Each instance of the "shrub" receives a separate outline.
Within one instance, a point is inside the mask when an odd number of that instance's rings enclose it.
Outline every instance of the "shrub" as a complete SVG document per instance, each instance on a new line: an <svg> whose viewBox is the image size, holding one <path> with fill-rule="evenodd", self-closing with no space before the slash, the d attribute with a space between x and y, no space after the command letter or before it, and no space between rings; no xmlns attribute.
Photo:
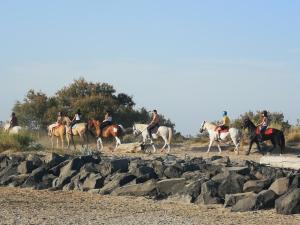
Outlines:
<svg viewBox="0 0 300 225"><path fill-rule="evenodd" d="M287 142L294 143L292 142L296 143L294 142L300 142L300 127L295 127L293 128L292 128L287 132L286 137Z"/></svg>

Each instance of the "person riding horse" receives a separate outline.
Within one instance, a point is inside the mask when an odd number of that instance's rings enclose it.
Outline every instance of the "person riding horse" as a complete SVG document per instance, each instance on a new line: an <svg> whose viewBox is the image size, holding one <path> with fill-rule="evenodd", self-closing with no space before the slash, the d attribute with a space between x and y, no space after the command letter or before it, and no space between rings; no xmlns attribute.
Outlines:
<svg viewBox="0 0 300 225"><path fill-rule="evenodd" d="M228 116L227 115L227 111L223 111L223 115L222 122L221 124L217 126L216 130L218 133L218 140L220 141L221 139L220 134L222 130L228 130L230 126L230 120Z"/></svg>
<svg viewBox="0 0 300 225"><path fill-rule="evenodd" d="M58 116L56 121L57 122L49 126L49 130L52 134L53 133L53 129L63 124L63 120L62 113L60 112L58 112Z"/></svg>
<svg viewBox="0 0 300 225"><path fill-rule="evenodd" d="M261 115L261 117L262 115L261 120L259 124L257 124L257 128L258 126L260 130L260 134L258 140L259 138L259 142L262 142L262 138L264 134L264 133L267 129L269 125L269 121L268 114L266 110L264 110Z"/></svg>
<svg viewBox="0 0 300 225"><path fill-rule="evenodd" d="M82 115L80 109L78 109L75 115L71 121L69 125L70 127L69 126L70 130L71 135L72 133L72 128L74 125L82 122Z"/></svg>
<svg viewBox="0 0 300 225"><path fill-rule="evenodd" d="M153 110L152 113L152 120L148 125L147 129L149 137L151 138L152 135L151 134L154 129L159 127L160 118L157 112L157 110Z"/></svg>
<svg viewBox="0 0 300 225"><path fill-rule="evenodd" d="M112 116L110 111L106 111L106 113L104 119L100 125L100 136L102 132L105 128L106 127L110 125L112 125Z"/></svg>
<svg viewBox="0 0 300 225"><path fill-rule="evenodd" d="M12 112L10 122L10 127L8 128L14 128L12 127L18 126L18 120L14 112Z"/></svg>

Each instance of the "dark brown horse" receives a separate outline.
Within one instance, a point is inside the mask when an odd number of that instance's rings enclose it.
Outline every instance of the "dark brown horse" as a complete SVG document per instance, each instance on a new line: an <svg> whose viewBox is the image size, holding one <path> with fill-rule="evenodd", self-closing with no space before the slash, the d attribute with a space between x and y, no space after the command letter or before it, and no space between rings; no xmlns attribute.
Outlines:
<svg viewBox="0 0 300 225"><path fill-rule="evenodd" d="M102 138L106 138L113 137L116 139L116 145L114 151L120 144L121 146L121 141L119 137L123 135L125 132L125 130L122 125L117 125L115 124L109 125L103 129L103 130L101 133L100 127L101 123L99 120L91 119L89 122L89 126L92 127L94 127L96 131L97 143L97 147L99 151L103 150L103 147ZM99 149L99 144L102 147L100 148Z"/></svg>
<svg viewBox="0 0 300 225"><path fill-rule="evenodd" d="M254 124L249 118L246 118L243 122L243 128L248 128L249 132L249 138L250 140L249 149L247 153L246 152L247 156L250 152L253 144L255 142L257 146L259 151L261 151L261 149L259 143L261 141L265 141L269 140L273 143L273 148L268 151L271 152L275 149L277 145L280 147L280 153L283 154L285 149L285 138L283 132L279 130L272 128L267 129L262 136L260 141L260 133L258 129Z"/></svg>

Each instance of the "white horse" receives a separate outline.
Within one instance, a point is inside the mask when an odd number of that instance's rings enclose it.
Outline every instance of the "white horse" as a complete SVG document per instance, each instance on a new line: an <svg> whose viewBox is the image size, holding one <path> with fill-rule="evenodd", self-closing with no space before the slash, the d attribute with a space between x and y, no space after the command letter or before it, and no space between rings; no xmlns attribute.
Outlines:
<svg viewBox="0 0 300 225"><path fill-rule="evenodd" d="M15 126L11 128L10 127L10 123L6 123L3 128L4 128L4 131L9 133L10 134L18 134L22 129L22 127L20 126Z"/></svg>
<svg viewBox="0 0 300 225"><path fill-rule="evenodd" d="M167 146L167 153L171 152L170 151L170 145L172 137L172 130L170 127L162 126L159 127L156 133L152 134L152 137L150 137L149 136L147 129L148 125L146 124L134 124L133 127L133 132L136 136L137 135L141 134L143 138L143 144L146 144L147 139L150 139L150 143L152 146L155 153L156 151L156 149L153 142L152 138L154 139L156 139L161 136L164 141L164 144L160 151L163 151Z"/></svg>
<svg viewBox="0 0 300 225"><path fill-rule="evenodd" d="M236 128L230 128L228 132L221 132L220 135L221 141L226 141L228 140L228 136L229 134L232 141L235 146L234 151L237 153L235 154L239 154L239 147L242 134L241 131ZM210 152L211 147L214 142L218 139L218 131L216 130L217 126L215 124L205 121L201 124L200 133L203 133L204 130L207 130L209 134L210 143L208 148L207 153ZM218 143L217 141L217 145L220 153L221 152L222 152L219 141Z"/></svg>

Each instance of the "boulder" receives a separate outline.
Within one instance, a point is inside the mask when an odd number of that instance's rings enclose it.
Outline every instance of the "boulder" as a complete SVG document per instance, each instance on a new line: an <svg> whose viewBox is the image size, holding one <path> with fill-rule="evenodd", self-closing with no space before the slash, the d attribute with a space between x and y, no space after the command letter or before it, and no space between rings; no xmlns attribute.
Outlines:
<svg viewBox="0 0 300 225"><path fill-rule="evenodd" d="M180 166L182 165L177 164L169 166L165 169L164 174L167 178L177 178L181 177L181 176L183 172L183 168Z"/></svg>
<svg viewBox="0 0 300 225"><path fill-rule="evenodd" d="M102 187L99 193L104 195L109 194L114 190L119 187L123 186L129 183L135 179L136 178L134 175L127 173L118 173L109 179L111 180L105 184L103 188Z"/></svg>
<svg viewBox="0 0 300 225"><path fill-rule="evenodd" d="M99 174L97 174L91 173L85 180L83 184L83 190L86 191L93 189L99 189L103 187L104 181L105 178L103 177Z"/></svg>
<svg viewBox="0 0 300 225"><path fill-rule="evenodd" d="M181 191L184 187L186 182L184 178L175 178L171 179L167 179L163 180L157 182L157 190L160 195L166 196L173 195Z"/></svg>
<svg viewBox="0 0 300 225"><path fill-rule="evenodd" d="M47 153L45 157L43 159L44 163L46 164L48 168L52 168L58 165L67 159L67 157L64 157L59 155L55 153Z"/></svg>
<svg viewBox="0 0 300 225"><path fill-rule="evenodd" d="M232 173L241 174L239 175L244 175L244 176L249 174L250 173L250 169L247 167L224 167L223 170L225 172Z"/></svg>
<svg viewBox="0 0 300 225"><path fill-rule="evenodd" d="M275 206L277 213L282 214L288 215L295 214L300 214L300 188L294 188L279 198L275 201Z"/></svg>
<svg viewBox="0 0 300 225"><path fill-rule="evenodd" d="M154 160L152 163L152 167L159 178L162 178L164 175L165 168L166 168L162 161L158 160Z"/></svg>
<svg viewBox="0 0 300 225"><path fill-rule="evenodd" d="M269 189L270 190L274 191L276 194L280 196L286 193L287 192L290 185L289 186L290 181L289 178L285 177L277 179L273 182Z"/></svg>
<svg viewBox="0 0 300 225"><path fill-rule="evenodd" d="M221 199L218 196L218 189L219 183L216 182L212 180L210 180L202 184L201 189L201 193L197 198L195 201L196 204L219 204L221 203Z"/></svg>
<svg viewBox="0 0 300 225"><path fill-rule="evenodd" d="M188 182L188 180L192 181L196 181L203 178L207 178L207 174L202 172L203 171L196 171L192 172L186 172L181 175L181 178L185 178Z"/></svg>
<svg viewBox="0 0 300 225"><path fill-rule="evenodd" d="M243 191L246 192L253 192L258 193L265 189L269 187L271 183L271 180L267 179L263 179L265 180L250 180L245 183L243 187Z"/></svg>
<svg viewBox="0 0 300 225"><path fill-rule="evenodd" d="M141 165L141 166L133 168L133 167L131 168L130 173L136 177L136 183L142 183L152 179L157 179L158 177L153 168L145 165Z"/></svg>
<svg viewBox="0 0 300 225"><path fill-rule="evenodd" d="M252 192L248 192L244 193L230 194L226 194L225 198L224 207L230 207L236 204L239 200L251 197L256 196L256 194Z"/></svg>
<svg viewBox="0 0 300 225"><path fill-rule="evenodd" d="M257 201L257 196L255 195L251 196L248 196L250 197L240 199L231 209L232 212L241 212L254 211L259 209L259 207Z"/></svg>
<svg viewBox="0 0 300 225"><path fill-rule="evenodd" d="M218 196L224 199L226 194L234 194L243 192L243 188L245 181L246 183L246 178L243 176L238 174L232 173L233 174L229 174L225 179L221 180L219 180L220 184L218 188Z"/></svg>
<svg viewBox="0 0 300 225"><path fill-rule="evenodd" d="M201 190L202 184L208 181L206 178L202 178L185 185L185 187L181 190L179 191L178 196L182 196L182 198L186 200L189 199L190 199L190 202L194 202L201 193Z"/></svg>
<svg viewBox="0 0 300 225"><path fill-rule="evenodd" d="M157 188L156 181L154 180L150 180L144 183L128 185L115 189L111 194L111 195L116 196L125 196L123 195L132 196L152 196L156 195L156 186Z"/></svg>
<svg viewBox="0 0 300 225"><path fill-rule="evenodd" d="M257 196L257 201L259 202L259 206L258 209L269 209L274 208L275 204L275 199L276 201L277 195L271 190L262 190Z"/></svg>
<svg viewBox="0 0 300 225"><path fill-rule="evenodd" d="M5 185L7 185L11 187L17 187L21 185L28 179L29 175L30 174L22 174L18 175L13 175L9 177L5 180L4 180L2 184Z"/></svg>
<svg viewBox="0 0 300 225"><path fill-rule="evenodd" d="M17 168L18 173L21 174L28 174L32 172L33 170L37 168L37 166L33 164L33 161L23 161Z"/></svg>

